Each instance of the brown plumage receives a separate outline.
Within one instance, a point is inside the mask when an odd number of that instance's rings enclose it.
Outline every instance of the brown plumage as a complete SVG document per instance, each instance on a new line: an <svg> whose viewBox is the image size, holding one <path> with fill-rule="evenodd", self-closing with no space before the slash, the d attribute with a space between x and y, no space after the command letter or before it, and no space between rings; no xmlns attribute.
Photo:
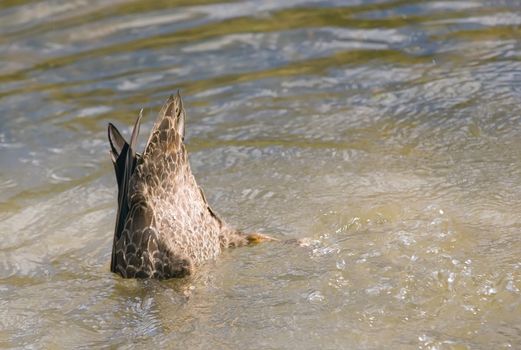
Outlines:
<svg viewBox="0 0 521 350"><path fill-rule="evenodd" d="M181 98L178 92L177 96L171 96L163 106L142 154L135 153L140 124L141 112L136 121L129 144L124 139L114 125L109 123L108 134L118 187L118 206L111 261L111 271L128 278L162 278L183 277L192 273L194 268L207 260L215 258L223 248L239 246L273 239L260 234L245 234L229 226L217 216L208 204L202 190L197 184L190 168L184 143L185 115Z"/></svg>

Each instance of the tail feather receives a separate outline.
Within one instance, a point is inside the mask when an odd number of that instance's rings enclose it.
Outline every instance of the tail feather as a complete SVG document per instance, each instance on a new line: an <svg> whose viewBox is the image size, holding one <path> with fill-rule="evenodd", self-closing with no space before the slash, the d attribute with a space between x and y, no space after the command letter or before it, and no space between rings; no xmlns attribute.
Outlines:
<svg viewBox="0 0 521 350"><path fill-rule="evenodd" d="M154 151L159 149L164 154L168 154L173 151L178 151L184 139L185 129L185 114L181 97L178 90L177 95L171 95L161 109L152 130L149 138L145 147L144 156L146 156L154 153Z"/></svg>
<svg viewBox="0 0 521 350"><path fill-rule="evenodd" d="M125 140L116 127L112 123L108 123L108 137L111 148L110 153L115 170L118 186L119 189L122 179L124 164L122 161L125 157L120 157L121 154L128 151L129 144Z"/></svg>
<svg viewBox="0 0 521 350"><path fill-rule="evenodd" d="M117 240L120 238L125 225L125 220L129 211L129 204L128 195L130 180L135 169L137 162L138 156L135 150L137 145L137 140L139 132L142 115L141 112L135 123L132 133L130 144L126 142L114 125L109 124L108 129L109 140L111 145L111 155L113 160L116 177L118 185L118 208L116 220L111 261L111 271L115 272L115 248Z"/></svg>

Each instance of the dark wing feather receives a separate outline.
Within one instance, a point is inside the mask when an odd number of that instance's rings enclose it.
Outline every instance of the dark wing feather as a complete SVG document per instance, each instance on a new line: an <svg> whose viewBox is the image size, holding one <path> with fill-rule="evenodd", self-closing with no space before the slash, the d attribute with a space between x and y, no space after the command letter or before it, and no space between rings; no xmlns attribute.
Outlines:
<svg viewBox="0 0 521 350"><path fill-rule="evenodd" d="M141 112L137 119L133 130L130 144L125 142L122 147L118 147L122 143L120 139L124 140L118 132L114 134L114 130L118 131L113 125L109 124L109 141L110 139L113 154L117 156L114 164L118 186L118 208L116 220L116 224L114 236L111 263L111 271L115 272L115 246L117 241L121 236L130 208L129 200L128 196L130 180L134 172L137 161L137 156L135 151L141 118Z"/></svg>

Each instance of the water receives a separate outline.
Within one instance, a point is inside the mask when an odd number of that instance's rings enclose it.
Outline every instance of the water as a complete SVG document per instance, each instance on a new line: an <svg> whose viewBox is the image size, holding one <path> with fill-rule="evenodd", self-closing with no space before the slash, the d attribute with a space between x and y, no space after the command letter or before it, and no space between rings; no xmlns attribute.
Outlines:
<svg viewBox="0 0 521 350"><path fill-rule="evenodd" d="M236 2L40 1L1 1L0 10L0 347L57 348L88 346L199 349L336 349L345 348L462 349L521 348L521 8L518 1L334 1ZM310 245L270 244L228 251L186 281L126 281L108 272L116 207L116 187L106 139L106 122L113 121L127 133L141 107L145 110L142 143L162 102L179 87L187 109L187 139L193 170L214 208L229 222L243 229L269 233L281 239L307 238Z"/></svg>

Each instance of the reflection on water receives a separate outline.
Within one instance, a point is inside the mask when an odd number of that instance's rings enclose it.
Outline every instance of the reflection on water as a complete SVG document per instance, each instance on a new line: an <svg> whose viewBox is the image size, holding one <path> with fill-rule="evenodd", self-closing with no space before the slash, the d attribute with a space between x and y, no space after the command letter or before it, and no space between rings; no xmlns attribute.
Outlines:
<svg viewBox="0 0 521 350"><path fill-rule="evenodd" d="M309 1L259 2L19 1L0 3L0 221L0 347L145 346L198 349L277 348L329 349L350 348L517 348L521 342L521 155L521 63L521 9L517 1ZM145 108L145 134L164 98L180 87L188 112L187 137L192 166L214 207L229 221L243 228L269 232L280 238L308 238L308 247L273 243L229 251L187 281L126 281L109 273L116 189L108 154L105 124L130 125L140 108Z"/></svg>

